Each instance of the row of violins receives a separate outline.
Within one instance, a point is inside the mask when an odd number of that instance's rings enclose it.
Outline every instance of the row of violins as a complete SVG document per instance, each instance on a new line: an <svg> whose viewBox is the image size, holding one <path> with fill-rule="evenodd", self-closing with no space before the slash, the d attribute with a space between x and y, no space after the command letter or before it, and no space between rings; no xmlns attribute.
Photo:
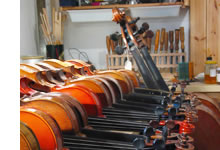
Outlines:
<svg viewBox="0 0 220 150"><path fill-rule="evenodd" d="M20 86L21 104L20 108L21 134L21 140L20 145L21 149L118 149L165 149L194 149L192 143L194 139L186 135L191 133L195 127L192 123L196 117L196 112L192 105L193 101L188 99L181 101L180 97L176 96L165 91L153 90L141 88L138 79L133 71L125 70L91 71L89 64L79 60L69 60L64 62L54 59L50 59L36 64L20 64ZM188 109L187 113L183 108Z"/></svg>

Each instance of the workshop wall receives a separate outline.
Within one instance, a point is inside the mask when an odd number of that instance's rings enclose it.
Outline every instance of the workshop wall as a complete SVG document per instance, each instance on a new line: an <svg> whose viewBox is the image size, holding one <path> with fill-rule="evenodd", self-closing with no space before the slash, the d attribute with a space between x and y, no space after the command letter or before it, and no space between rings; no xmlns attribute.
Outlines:
<svg viewBox="0 0 220 150"><path fill-rule="evenodd" d="M20 56L30 56L37 55L38 41L37 43L38 39L37 18L37 13L36 0L21 0L20 3Z"/></svg>
<svg viewBox="0 0 220 150"><path fill-rule="evenodd" d="M99 22L79 23L75 23L71 22L69 16L65 24L64 33L64 43L65 55L65 59L70 59L72 58L68 50L70 48L75 48L79 49L79 50L87 53L91 62L95 65L97 69L106 69L106 56L107 52L106 43L106 35L108 35L116 31L120 32L120 28L119 25L113 22ZM175 17L157 18L152 18L141 20L138 23L139 27L143 22L148 22L151 30L156 31L156 29L166 28L166 31L171 30L176 30L174 29L181 27L179 26L184 26L185 30L185 48L187 55L188 56L189 50L189 10L187 9L181 9L180 12L179 16ZM78 59L79 55L73 51L70 51L72 54L74 58ZM152 46L152 50L154 48L153 44ZM152 44L153 42L154 44L154 38L153 40ZM81 59L86 60L82 58L81 56ZM159 10L158 13L160 13Z"/></svg>

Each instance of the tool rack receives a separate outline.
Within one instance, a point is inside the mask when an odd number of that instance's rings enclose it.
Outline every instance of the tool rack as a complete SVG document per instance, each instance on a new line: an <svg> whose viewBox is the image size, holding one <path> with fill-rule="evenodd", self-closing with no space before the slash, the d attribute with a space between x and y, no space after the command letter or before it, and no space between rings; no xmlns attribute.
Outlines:
<svg viewBox="0 0 220 150"><path fill-rule="evenodd" d="M168 68L166 69L173 68L173 70L175 70L177 69L179 61L180 62L182 62L181 58L184 56L186 57L186 54L184 53L162 53L154 54L156 53L152 53L150 54L153 60L157 60L154 62L159 69ZM123 69L125 64L125 62L127 58L127 54L120 55L114 54L108 54L106 55L107 69ZM138 70L137 66L131 54L128 55L129 59L132 63L132 69L136 71ZM173 56L172 58L174 63L172 65L170 62L171 56ZM165 61L165 56L167 59L167 61ZM161 59L161 62L159 62L159 59ZM178 59L175 58L178 57ZM177 62L175 61L178 60Z"/></svg>

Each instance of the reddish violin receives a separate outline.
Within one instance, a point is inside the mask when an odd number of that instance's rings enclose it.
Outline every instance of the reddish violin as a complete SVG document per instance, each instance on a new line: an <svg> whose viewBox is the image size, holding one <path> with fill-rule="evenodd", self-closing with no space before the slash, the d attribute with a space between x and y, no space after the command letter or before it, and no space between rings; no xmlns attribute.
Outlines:
<svg viewBox="0 0 220 150"><path fill-rule="evenodd" d="M63 144L61 132L59 127L52 117L51 117L45 113L39 110L22 106L21 108L20 106L20 121L22 121L24 123L32 130L36 137L39 143L40 147L40 149L59 149L59 150L63 148Z"/></svg>

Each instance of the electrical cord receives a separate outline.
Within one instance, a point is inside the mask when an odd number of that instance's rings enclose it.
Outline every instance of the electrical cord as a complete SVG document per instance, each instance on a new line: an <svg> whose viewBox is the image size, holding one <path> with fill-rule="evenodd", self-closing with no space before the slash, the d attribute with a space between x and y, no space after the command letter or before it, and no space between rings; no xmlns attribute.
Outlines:
<svg viewBox="0 0 220 150"><path fill-rule="evenodd" d="M75 51L79 53L78 55L78 59L81 60L84 58L85 60L82 61L88 60L86 62L89 64L91 64L91 68L92 70L96 70L95 66L93 65L91 61L90 61L87 53L79 50L80 49L74 48L69 48L68 51L70 55L72 58L73 60L74 58L74 57L71 52L71 51Z"/></svg>
<svg viewBox="0 0 220 150"><path fill-rule="evenodd" d="M74 57L71 52L71 51L75 51L78 52L78 59L82 60L81 59L81 56L83 56L86 60L90 62L89 58L86 52L83 52L76 48L69 48L68 51L71 57L74 59Z"/></svg>

